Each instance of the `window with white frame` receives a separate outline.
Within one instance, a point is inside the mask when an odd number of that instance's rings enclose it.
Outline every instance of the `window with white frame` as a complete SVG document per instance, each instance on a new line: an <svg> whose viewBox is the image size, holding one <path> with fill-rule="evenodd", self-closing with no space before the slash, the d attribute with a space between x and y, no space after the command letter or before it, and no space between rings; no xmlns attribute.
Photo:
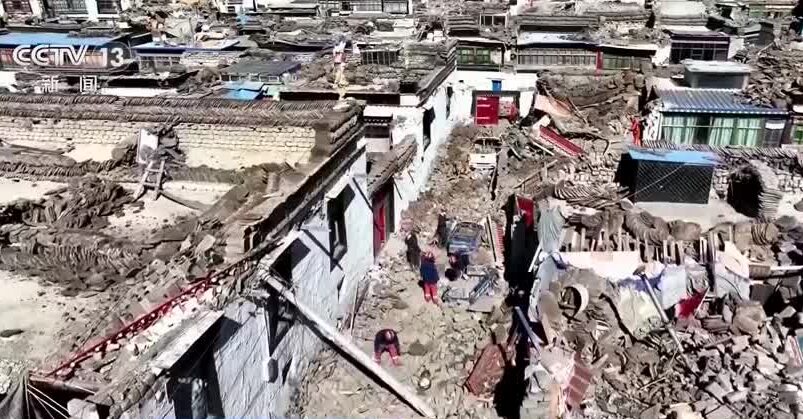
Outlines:
<svg viewBox="0 0 803 419"><path fill-rule="evenodd" d="M502 26L503 28L506 24L506 18L504 15L498 16L500 15L483 15L480 20L481 26L488 27Z"/></svg>
<svg viewBox="0 0 803 419"><path fill-rule="evenodd" d="M399 53L398 50L366 50L360 52L362 64L390 65L394 63L398 60Z"/></svg>
<svg viewBox="0 0 803 419"><path fill-rule="evenodd" d="M405 1L401 2L397 1L385 1L383 4L383 8L385 13L396 14L409 14L408 3Z"/></svg>

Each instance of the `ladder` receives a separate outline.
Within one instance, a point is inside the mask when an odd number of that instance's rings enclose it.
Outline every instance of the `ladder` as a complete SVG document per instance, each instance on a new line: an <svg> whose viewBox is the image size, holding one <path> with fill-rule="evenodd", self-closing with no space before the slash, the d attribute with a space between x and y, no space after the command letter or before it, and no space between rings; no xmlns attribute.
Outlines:
<svg viewBox="0 0 803 419"><path fill-rule="evenodd" d="M135 196L135 200L140 198L146 192L146 188L152 188L155 193L152 200L156 200L160 196L165 164L165 159L161 159L157 170L153 168L156 162L154 160L150 160L144 171ZM151 181L151 175L156 174L156 179Z"/></svg>

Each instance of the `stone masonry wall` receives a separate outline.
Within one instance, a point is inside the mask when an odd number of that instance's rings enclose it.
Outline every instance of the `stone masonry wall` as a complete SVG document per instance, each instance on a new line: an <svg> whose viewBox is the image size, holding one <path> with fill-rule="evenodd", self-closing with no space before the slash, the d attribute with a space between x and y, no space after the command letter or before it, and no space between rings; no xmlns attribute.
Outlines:
<svg viewBox="0 0 803 419"><path fill-rule="evenodd" d="M556 178L569 180L580 183L599 184L609 183L614 181L620 158L619 156L609 155L607 159L588 162L577 163L558 169L558 173L553 173ZM778 178L780 191L786 193L803 193L803 172L797 164L796 159L787 157L764 157L756 159L769 165L774 171ZM715 168L711 189L720 196L724 196L727 191L730 173L746 161L745 159L726 159L725 163Z"/></svg>
<svg viewBox="0 0 803 419"><path fill-rule="evenodd" d="M179 141L179 147L187 156L187 163L191 166L206 165L213 168L230 169L262 163L270 163L304 161L309 155L316 139L313 128L278 126L247 126L180 123L173 128ZM0 117L0 140L10 141L15 144L41 148L64 148L68 145L75 147L81 156L101 161L109 159L112 146L124 141L136 141L142 129L154 127L155 123L94 120L59 120Z"/></svg>

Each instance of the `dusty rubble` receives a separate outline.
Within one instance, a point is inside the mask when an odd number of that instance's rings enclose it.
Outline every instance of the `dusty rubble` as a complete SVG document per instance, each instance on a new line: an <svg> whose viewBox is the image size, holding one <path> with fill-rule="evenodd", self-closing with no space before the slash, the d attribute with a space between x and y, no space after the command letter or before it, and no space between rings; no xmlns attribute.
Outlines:
<svg viewBox="0 0 803 419"><path fill-rule="evenodd" d="M741 54L735 58L754 66L754 72L746 89L739 94L745 101L762 106L786 109L795 99L803 95L803 79L800 75L803 70L803 51L791 48L788 43L779 40L763 48L754 47L739 53Z"/></svg>
<svg viewBox="0 0 803 419"><path fill-rule="evenodd" d="M579 175L593 167L580 161L562 162L529 145L527 127L510 126L491 131L475 127L456 128L435 167L429 190L411 206L402 223L404 229L417 228L422 246L437 238L438 214L462 221L482 222L485 217L514 231L527 221L527 201L532 199L535 219L554 220L563 229L556 251L533 259L538 286L531 288L514 274L519 270L506 259L507 281L494 287L494 305L482 314L447 301L441 309L423 302L416 271L406 262L400 237L393 238L367 280L366 295L352 327L347 320L342 327L352 329L356 340L369 353L374 331L390 326L400 332L404 366L391 370L396 377L419 391L441 417L522 417L663 418L794 418L799 410L803 361L797 336L802 335L800 267L788 267L803 260L796 243L802 238L803 224L790 216L777 217L778 182L761 162L737 158L732 165L745 173L732 175L732 192L762 217L739 222L723 220L708 227L681 219L664 219L634 205L616 184ZM347 361L331 351L316 361L315 371L298 393L294 413L358 414L362 416L410 416L410 407L373 383ZM492 135L518 150L492 173L479 173L466 164L476 138ZM491 237L487 237L472 264L495 268ZM527 309L534 322L528 331L516 318L516 307ZM517 254L529 265L536 248L503 250ZM518 233L516 240L537 240ZM517 247L522 243L507 241L505 246ZM743 200L746 195L755 195L756 201ZM537 186L524 188L530 178ZM554 259L552 271L543 266Z"/></svg>

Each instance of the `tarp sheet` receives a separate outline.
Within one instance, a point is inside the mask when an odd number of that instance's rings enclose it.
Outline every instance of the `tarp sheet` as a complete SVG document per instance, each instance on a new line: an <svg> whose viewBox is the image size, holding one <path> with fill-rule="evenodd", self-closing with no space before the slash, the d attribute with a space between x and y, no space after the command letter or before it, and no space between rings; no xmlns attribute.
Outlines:
<svg viewBox="0 0 803 419"><path fill-rule="evenodd" d="M9 389L8 393L0 400L0 418L27 419L52 419L52 413L47 413L42 406L42 404L33 397L29 397L26 391L27 385L27 372L16 378Z"/></svg>

